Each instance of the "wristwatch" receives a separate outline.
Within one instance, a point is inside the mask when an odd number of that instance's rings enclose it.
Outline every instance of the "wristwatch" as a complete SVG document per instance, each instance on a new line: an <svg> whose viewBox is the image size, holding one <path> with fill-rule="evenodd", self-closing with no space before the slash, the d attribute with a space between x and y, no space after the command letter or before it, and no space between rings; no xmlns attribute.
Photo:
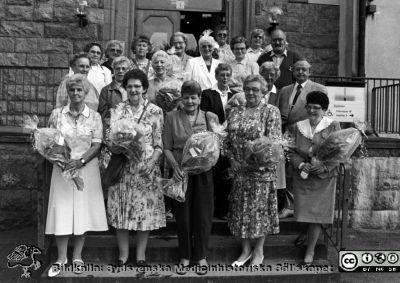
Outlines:
<svg viewBox="0 0 400 283"><path fill-rule="evenodd" d="M86 164L86 163L85 159L81 158L80 161L84 167Z"/></svg>

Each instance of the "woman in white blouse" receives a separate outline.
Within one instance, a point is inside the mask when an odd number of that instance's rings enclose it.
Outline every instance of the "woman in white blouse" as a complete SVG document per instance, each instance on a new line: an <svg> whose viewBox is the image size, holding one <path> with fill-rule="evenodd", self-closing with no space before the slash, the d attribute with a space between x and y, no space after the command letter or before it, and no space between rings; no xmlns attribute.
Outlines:
<svg viewBox="0 0 400 283"><path fill-rule="evenodd" d="M103 55L103 50L101 45L97 43L88 43L83 51L87 52L91 61L91 67L88 74L88 79L95 87L99 94L101 91L101 89L112 82L112 75L109 69L105 67L100 65L100 62Z"/></svg>

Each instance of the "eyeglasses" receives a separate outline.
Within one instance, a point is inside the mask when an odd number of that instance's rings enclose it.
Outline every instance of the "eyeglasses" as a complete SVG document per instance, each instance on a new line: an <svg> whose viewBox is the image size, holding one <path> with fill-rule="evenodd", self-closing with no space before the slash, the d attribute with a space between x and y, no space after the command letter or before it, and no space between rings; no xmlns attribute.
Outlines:
<svg viewBox="0 0 400 283"><path fill-rule="evenodd" d="M118 49L115 49L113 48L109 50L112 52L118 53L122 53L122 50Z"/></svg>
<svg viewBox="0 0 400 283"><path fill-rule="evenodd" d="M253 38L258 38L262 39L264 37L260 35L254 35Z"/></svg>
<svg viewBox="0 0 400 283"><path fill-rule="evenodd" d="M321 106L307 105L304 107L308 110L314 110L318 111L322 109L322 107Z"/></svg>
<svg viewBox="0 0 400 283"><path fill-rule="evenodd" d="M255 88L245 87L244 90L246 93L250 93L251 92L256 93L260 92L260 89L259 88Z"/></svg>
<svg viewBox="0 0 400 283"><path fill-rule="evenodd" d="M92 50L88 53L95 54L99 54L100 56L101 52L102 51L98 51Z"/></svg>
<svg viewBox="0 0 400 283"><path fill-rule="evenodd" d="M218 33L217 36L220 37L227 37L227 33Z"/></svg>

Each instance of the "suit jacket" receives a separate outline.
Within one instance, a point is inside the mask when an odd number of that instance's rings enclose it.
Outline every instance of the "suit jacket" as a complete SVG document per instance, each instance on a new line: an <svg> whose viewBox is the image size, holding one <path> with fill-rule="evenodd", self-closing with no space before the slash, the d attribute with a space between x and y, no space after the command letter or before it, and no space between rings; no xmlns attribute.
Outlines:
<svg viewBox="0 0 400 283"><path fill-rule="evenodd" d="M222 124L226 119L225 111L224 111L220 95L219 94L216 90L211 89L207 89L202 92L202 94L200 108L204 111L209 111L217 115L219 120L219 123ZM230 91L232 92L228 92L228 102L230 98L231 99L234 94L234 92Z"/></svg>
<svg viewBox="0 0 400 283"><path fill-rule="evenodd" d="M170 150L173 154L176 161L180 164L181 162L183 149L187 140L192 134L207 130L210 125L210 122L218 123L218 117L213 113L207 111L207 123L206 121L205 112L200 109L194 126L191 126L189 119L185 111L182 108L181 110L173 111L167 113L166 116L163 133L163 141L164 149Z"/></svg>
<svg viewBox="0 0 400 283"><path fill-rule="evenodd" d="M201 56L199 57L192 58L188 60L185 71L188 73L188 79L197 81L200 85L202 90L206 89L211 88L217 83L215 76L215 70L219 63L222 63L218 60L213 58L212 61L210 71L208 71L206 64L203 58Z"/></svg>
<svg viewBox="0 0 400 283"><path fill-rule="evenodd" d="M323 92L327 94L327 90L325 86L314 82L309 79L305 86L302 90L298 98L296 103L292 109L290 109L289 100L294 88L295 83L292 84L281 89L279 97L279 102L278 107L281 113L282 121L283 128L292 125L298 121L303 120L307 118L307 112L305 108L306 102L306 95L312 91L319 91Z"/></svg>
<svg viewBox="0 0 400 283"><path fill-rule="evenodd" d="M275 83L275 84L278 89L282 89L282 88L295 82L295 78L294 78L291 70L291 66L297 61L300 59L300 55L298 53L291 51L287 50L287 55L282 61L280 68L281 73L280 76ZM271 61L273 62L273 58L271 56L271 52L273 51L269 51L269 52L262 54L257 61L258 65L261 66L264 62Z"/></svg>

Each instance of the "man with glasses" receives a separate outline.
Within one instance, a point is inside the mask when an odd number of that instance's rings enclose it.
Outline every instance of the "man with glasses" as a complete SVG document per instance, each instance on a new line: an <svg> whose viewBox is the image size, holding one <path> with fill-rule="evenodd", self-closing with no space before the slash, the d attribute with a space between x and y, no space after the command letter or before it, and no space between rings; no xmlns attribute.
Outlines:
<svg viewBox="0 0 400 283"><path fill-rule="evenodd" d="M278 106L281 114L282 122L282 129L283 131L292 125L299 121L306 119L308 116L306 108L306 98L307 94L313 91L319 91L327 94L327 90L325 86L314 82L309 79L311 72L311 65L305 59L301 59L294 63L292 71L295 78L294 83L282 88L280 92ZM282 205L283 207L279 214L279 218L286 218L293 215L293 197L290 201L290 196ZM286 181L287 189L286 194L292 195L290 186L292 182L292 169L290 165L286 163ZM305 234L303 233L296 240L295 245L301 245L305 240ZM282 190L280 193L284 193Z"/></svg>
<svg viewBox="0 0 400 283"><path fill-rule="evenodd" d="M286 35L281 29L276 29L271 32L271 40L272 50L268 52L261 55L257 61L258 65L261 66L263 62L269 61L273 61L280 69L281 75L278 79L275 84L278 89L280 89L296 81L292 74L291 67L294 63L300 59L300 56L295 52L288 50L287 47Z"/></svg>
<svg viewBox="0 0 400 283"><path fill-rule="evenodd" d="M229 35L229 30L227 26L222 24L216 26L214 30L215 38L219 46L218 50L219 58L218 58L221 62L226 63L230 63L230 61L234 60L235 57L228 43Z"/></svg>
<svg viewBox="0 0 400 283"><path fill-rule="evenodd" d="M123 42L116 40L110 40L106 45L105 51L105 55L107 59L101 66L103 66L107 68L113 73L112 63L114 59L115 58L122 55L124 51L124 46Z"/></svg>

